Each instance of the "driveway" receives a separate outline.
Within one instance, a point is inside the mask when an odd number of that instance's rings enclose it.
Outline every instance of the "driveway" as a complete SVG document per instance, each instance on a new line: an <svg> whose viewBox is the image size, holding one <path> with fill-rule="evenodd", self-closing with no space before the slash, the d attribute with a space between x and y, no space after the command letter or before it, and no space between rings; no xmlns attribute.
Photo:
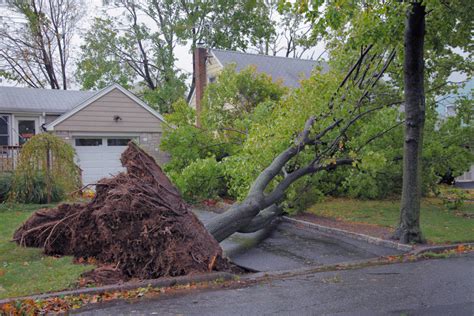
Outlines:
<svg viewBox="0 0 474 316"><path fill-rule="evenodd" d="M235 234L220 243L225 253L231 258L233 262L252 271L272 271L294 269L340 263L345 263L391 255L396 255L404 252L391 248L370 244L366 242L340 236L333 236L305 227L300 227L283 221L275 229L251 234ZM203 211L194 211L204 223L217 214Z"/></svg>

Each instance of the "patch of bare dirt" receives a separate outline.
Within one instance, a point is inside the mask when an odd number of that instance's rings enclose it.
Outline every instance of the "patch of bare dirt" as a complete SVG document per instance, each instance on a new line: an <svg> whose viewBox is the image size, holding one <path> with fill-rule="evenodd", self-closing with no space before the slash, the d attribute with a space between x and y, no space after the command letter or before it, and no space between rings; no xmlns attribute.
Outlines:
<svg viewBox="0 0 474 316"><path fill-rule="evenodd" d="M102 266L85 276L97 283L111 283L132 278L146 279L167 276L178 276L215 270L227 270L231 265L223 256L222 250L217 242L207 231L200 221L189 209L177 190L153 159L136 145L131 143L120 159L127 171L114 177L100 180L96 187L96 195L90 203L62 204L52 209L43 209L36 212L14 233L14 239L19 245L42 248L47 255L71 255L80 260L94 258Z"/></svg>
<svg viewBox="0 0 474 316"><path fill-rule="evenodd" d="M319 216L313 214L307 213L302 213L293 217L296 219L302 220L314 223L320 225L340 229L356 233L363 234L375 237L384 239L389 240L393 234L394 230L390 228L371 224L355 222L348 222L331 218Z"/></svg>

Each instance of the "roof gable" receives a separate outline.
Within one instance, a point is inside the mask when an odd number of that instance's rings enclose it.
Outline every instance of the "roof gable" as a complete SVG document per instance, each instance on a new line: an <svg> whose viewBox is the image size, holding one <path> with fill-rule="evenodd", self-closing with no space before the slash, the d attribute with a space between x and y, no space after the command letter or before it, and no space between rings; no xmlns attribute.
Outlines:
<svg viewBox="0 0 474 316"><path fill-rule="evenodd" d="M158 119L163 122L165 122L164 118L156 111L154 110L128 90L117 84L114 84L96 93L93 97L86 100L82 103L73 108L72 110L62 115L52 122L46 126L47 130L52 131L54 130L54 127L68 119L106 95L115 90L119 91L132 100L132 101L145 110L150 114Z"/></svg>

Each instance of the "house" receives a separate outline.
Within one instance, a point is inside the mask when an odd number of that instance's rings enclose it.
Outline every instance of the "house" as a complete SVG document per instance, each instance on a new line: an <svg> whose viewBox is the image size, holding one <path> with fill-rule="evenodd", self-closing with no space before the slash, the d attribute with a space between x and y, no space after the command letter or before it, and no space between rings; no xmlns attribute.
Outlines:
<svg viewBox="0 0 474 316"><path fill-rule="evenodd" d="M130 140L135 140L160 163L166 162L168 156L159 150L159 146L164 120L162 116L129 91L119 85L115 84L99 91L86 91L56 90L10 87L0 87L0 147L4 146L0 154L5 158L12 149L17 149L35 134L47 131L58 135L75 148L77 156L77 163L82 170L83 184L94 183L101 178L122 171L120 156Z"/></svg>
<svg viewBox="0 0 474 316"><path fill-rule="evenodd" d="M250 66L255 67L258 73L265 73L271 77L274 82L281 81L283 85L292 88L299 87L301 79L308 78L315 67L320 66L323 72L328 72L328 64L320 61L291 58L258 54L254 54L218 49L209 49L198 47L194 52L194 74L195 86L188 104L196 110L198 121L201 109L201 101L204 91L206 85L215 81L219 73L228 65L235 65L237 72Z"/></svg>
<svg viewBox="0 0 474 316"><path fill-rule="evenodd" d="M456 101L461 98L466 98L472 100L474 93L474 79L470 78L463 88L456 92L443 97L439 103L438 110L440 115L445 118L455 116L457 112L457 108ZM455 186L462 188L474 188L474 163L464 174L455 178ZM466 145L474 154L474 142L472 141Z"/></svg>

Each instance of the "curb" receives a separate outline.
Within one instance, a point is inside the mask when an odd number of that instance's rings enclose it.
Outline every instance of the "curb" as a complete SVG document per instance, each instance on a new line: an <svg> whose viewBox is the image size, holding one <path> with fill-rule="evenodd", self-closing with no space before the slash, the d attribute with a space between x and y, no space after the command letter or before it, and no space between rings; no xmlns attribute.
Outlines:
<svg viewBox="0 0 474 316"><path fill-rule="evenodd" d="M418 255L429 252L444 252L442 251L457 249L460 245L467 246L473 248L474 248L474 243L457 243L455 244L450 245L434 246L427 246L421 247L412 251L412 252L409 253L413 255Z"/></svg>
<svg viewBox="0 0 474 316"><path fill-rule="evenodd" d="M35 300L41 300L56 297L69 296L90 295L101 294L113 291L126 291L150 286L153 287L169 287L177 285L183 285L193 283L210 282L220 280L228 281L234 279L236 275L226 272L212 272L212 273L169 278L153 279L127 282L120 284L115 284L91 288L82 288L64 291L28 296L9 298L0 300L0 306L4 304L28 299Z"/></svg>
<svg viewBox="0 0 474 316"><path fill-rule="evenodd" d="M285 277L289 275L302 275L311 273L333 272L338 271L347 270L359 267L371 266L380 265L386 265L390 262L383 261L379 258L373 258L371 259L361 260L344 262L319 266L311 266L294 269L289 269L272 271L258 272L246 275L240 276L240 280L244 281L247 280L252 281L256 281L267 278L276 277Z"/></svg>
<svg viewBox="0 0 474 316"><path fill-rule="evenodd" d="M294 219L286 216L281 217L285 222L296 225L301 225L308 228L317 230L322 232L344 237L350 238L366 242L370 244L378 245L403 251L408 252L413 251L414 247L412 246L399 243L363 234L356 233L336 228L329 227L301 220Z"/></svg>

